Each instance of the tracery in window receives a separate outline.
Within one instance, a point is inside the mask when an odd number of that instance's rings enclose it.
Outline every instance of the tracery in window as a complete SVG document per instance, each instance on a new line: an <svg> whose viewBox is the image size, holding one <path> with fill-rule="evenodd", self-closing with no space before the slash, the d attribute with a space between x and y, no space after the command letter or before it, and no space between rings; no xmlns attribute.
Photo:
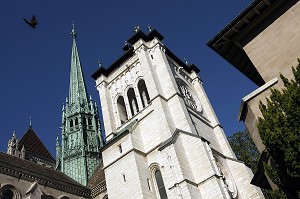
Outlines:
<svg viewBox="0 0 300 199"><path fill-rule="evenodd" d="M125 123L128 119L126 108L123 96L119 96L117 100L117 106L119 114L119 117L121 124Z"/></svg>
<svg viewBox="0 0 300 199"><path fill-rule="evenodd" d="M139 92L143 107L147 106L148 104L148 102L150 99L147 89L146 85L144 80L141 79L138 83L138 88Z"/></svg>
<svg viewBox="0 0 300 199"><path fill-rule="evenodd" d="M197 111L202 111L202 108L198 101L198 104L196 98L196 96L193 95L193 91L192 90L185 82L180 79L178 79L176 80L181 93L186 104L191 108Z"/></svg>

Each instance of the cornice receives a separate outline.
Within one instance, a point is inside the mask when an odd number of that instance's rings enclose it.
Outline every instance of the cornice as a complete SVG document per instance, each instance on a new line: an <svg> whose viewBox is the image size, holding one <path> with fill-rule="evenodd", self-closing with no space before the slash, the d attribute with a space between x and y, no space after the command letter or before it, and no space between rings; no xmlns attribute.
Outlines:
<svg viewBox="0 0 300 199"><path fill-rule="evenodd" d="M82 186L76 186L75 184L71 184L61 180L63 179L57 179L50 177L49 177L44 174L38 172L38 171L34 172L21 167L14 165L9 164L2 162L0 162L0 173L13 177L18 179L18 181L22 179L23 180L31 182L36 181L41 185L47 187L66 192L71 194L78 195L87 198L91 197L90 196L90 189L86 188ZM40 165L39 165L41 167L45 167ZM58 172L60 171L55 171Z"/></svg>

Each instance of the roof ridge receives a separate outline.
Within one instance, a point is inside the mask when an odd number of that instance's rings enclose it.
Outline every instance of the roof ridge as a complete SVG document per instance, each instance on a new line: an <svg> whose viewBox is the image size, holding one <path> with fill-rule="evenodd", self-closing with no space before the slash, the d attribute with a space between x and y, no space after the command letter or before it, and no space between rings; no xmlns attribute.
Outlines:
<svg viewBox="0 0 300 199"><path fill-rule="evenodd" d="M32 128L29 128L21 138L20 137L19 144L19 151L24 145L25 147L25 151L28 151L39 156L44 157L51 160L55 160L55 159L38 136ZM33 140L28 140L30 139L35 139Z"/></svg>

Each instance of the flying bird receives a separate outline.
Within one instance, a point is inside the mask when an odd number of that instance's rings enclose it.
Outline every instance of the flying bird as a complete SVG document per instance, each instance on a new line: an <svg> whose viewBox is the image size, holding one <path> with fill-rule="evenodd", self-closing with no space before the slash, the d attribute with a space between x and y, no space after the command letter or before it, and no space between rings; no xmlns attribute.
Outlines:
<svg viewBox="0 0 300 199"><path fill-rule="evenodd" d="M38 24L38 21L37 21L35 16L32 16L32 19L29 21L24 18L23 19L29 26L35 29L36 29L36 25Z"/></svg>

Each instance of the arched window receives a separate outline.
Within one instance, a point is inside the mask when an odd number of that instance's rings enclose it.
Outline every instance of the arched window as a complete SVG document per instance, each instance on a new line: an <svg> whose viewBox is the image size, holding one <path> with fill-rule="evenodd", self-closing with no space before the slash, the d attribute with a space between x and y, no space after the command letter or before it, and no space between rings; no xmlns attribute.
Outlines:
<svg viewBox="0 0 300 199"><path fill-rule="evenodd" d="M78 125L78 118L76 116L75 121L75 126Z"/></svg>
<svg viewBox="0 0 300 199"><path fill-rule="evenodd" d="M2 194L1 198L0 199L13 199L14 194L12 190L11 189L7 189L3 191Z"/></svg>
<svg viewBox="0 0 300 199"><path fill-rule="evenodd" d="M138 109L137 101L136 98L135 93L133 88L130 88L129 90L128 88L127 95L130 106L132 116L133 115L137 114L139 110Z"/></svg>
<svg viewBox="0 0 300 199"><path fill-rule="evenodd" d="M154 174L155 175L155 179L157 187L160 197L160 199L167 199L167 195L164 184L162 176L160 170L156 170Z"/></svg>
<svg viewBox="0 0 300 199"><path fill-rule="evenodd" d="M73 127L73 120L70 120L70 127Z"/></svg>
<svg viewBox="0 0 300 199"><path fill-rule="evenodd" d="M0 199L19 199L21 198L21 194L20 194L19 190L18 190L13 186L9 184L5 185L0 188Z"/></svg>
<svg viewBox="0 0 300 199"><path fill-rule="evenodd" d="M108 195L107 194L101 199L108 199Z"/></svg>
<svg viewBox="0 0 300 199"><path fill-rule="evenodd" d="M58 198L62 199L69 199L69 197L65 196L61 197Z"/></svg>
<svg viewBox="0 0 300 199"><path fill-rule="evenodd" d="M125 123L128 119L127 112L126 113L126 108L123 96L119 96L117 100L117 106L119 114L119 116L121 124Z"/></svg>
<svg viewBox="0 0 300 199"><path fill-rule="evenodd" d="M150 99L146 86L145 82L144 80L140 80L138 83L138 88L142 103L143 107L147 106L148 104L148 102Z"/></svg>

